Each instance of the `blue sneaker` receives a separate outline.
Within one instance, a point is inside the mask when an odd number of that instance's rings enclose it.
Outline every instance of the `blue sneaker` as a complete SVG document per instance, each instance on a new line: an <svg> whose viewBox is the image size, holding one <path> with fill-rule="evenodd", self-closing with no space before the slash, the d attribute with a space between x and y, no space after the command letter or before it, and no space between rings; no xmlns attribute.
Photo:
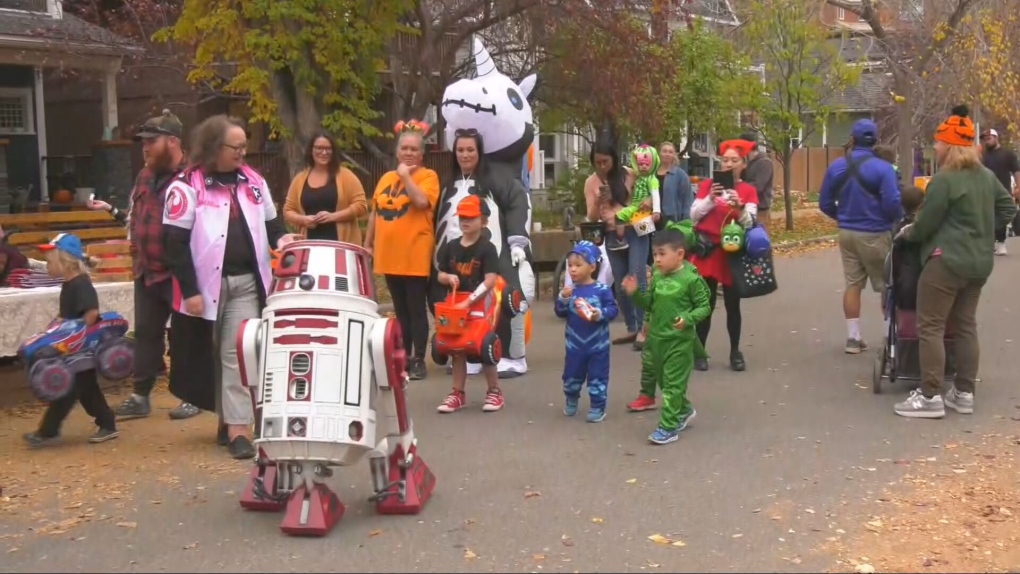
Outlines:
<svg viewBox="0 0 1020 574"><path fill-rule="evenodd" d="M592 423L598 423L603 421L606 417L606 413L604 409L590 409L587 415L587 422Z"/></svg>
<svg viewBox="0 0 1020 574"><path fill-rule="evenodd" d="M690 411L681 415L679 421L676 431L680 432L685 430L691 421L696 417L697 413L692 405Z"/></svg>
<svg viewBox="0 0 1020 574"><path fill-rule="evenodd" d="M679 439L679 432L676 430L668 430L660 428L657 428L648 438L650 442L659 445L666 445Z"/></svg>
<svg viewBox="0 0 1020 574"><path fill-rule="evenodd" d="M578 410L579 399L575 398L567 397L565 403L564 407L563 412L566 416L573 416L577 414Z"/></svg>

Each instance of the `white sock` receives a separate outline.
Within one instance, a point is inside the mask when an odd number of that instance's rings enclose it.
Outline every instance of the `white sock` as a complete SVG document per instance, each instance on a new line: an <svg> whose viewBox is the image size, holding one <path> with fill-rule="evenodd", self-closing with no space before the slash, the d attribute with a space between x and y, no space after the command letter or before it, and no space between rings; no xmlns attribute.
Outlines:
<svg viewBox="0 0 1020 574"><path fill-rule="evenodd" d="M847 322L848 338L854 340L859 340L861 339L859 323L861 319L858 318L854 319L847 319L846 322Z"/></svg>

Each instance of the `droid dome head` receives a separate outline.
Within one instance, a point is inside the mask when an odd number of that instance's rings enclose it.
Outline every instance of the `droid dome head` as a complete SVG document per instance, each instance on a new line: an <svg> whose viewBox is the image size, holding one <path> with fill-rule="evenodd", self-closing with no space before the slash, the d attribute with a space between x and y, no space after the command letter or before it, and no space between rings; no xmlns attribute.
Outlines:
<svg viewBox="0 0 1020 574"><path fill-rule="evenodd" d="M297 293L340 294L371 299L373 294L372 281L367 262L368 254L362 247L347 243L326 241L296 241L285 246L278 256L278 262L273 272L273 280L270 289L270 295Z"/></svg>

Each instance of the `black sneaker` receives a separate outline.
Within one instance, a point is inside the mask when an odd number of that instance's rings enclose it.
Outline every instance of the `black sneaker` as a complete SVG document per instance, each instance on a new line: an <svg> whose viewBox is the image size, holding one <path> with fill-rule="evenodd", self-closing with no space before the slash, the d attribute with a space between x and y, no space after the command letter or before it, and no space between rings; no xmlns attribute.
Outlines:
<svg viewBox="0 0 1020 574"><path fill-rule="evenodd" d="M53 445L59 442L60 438L59 435L49 437L41 435L37 432L32 432L30 433L25 433L22 438L27 444L29 448L41 448Z"/></svg>
<svg viewBox="0 0 1020 574"><path fill-rule="evenodd" d="M409 360L408 367L408 378L411 380L424 380L427 376L427 371L424 359L422 358L414 357Z"/></svg>
<svg viewBox="0 0 1020 574"><path fill-rule="evenodd" d="M229 442L228 450L232 458L239 460L253 459L255 455L255 450L251 441L246 437L242 435Z"/></svg>
<svg viewBox="0 0 1020 574"><path fill-rule="evenodd" d="M694 369L697 371L709 371L709 364L707 359L702 358L698 358L694 360Z"/></svg>
<svg viewBox="0 0 1020 574"><path fill-rule="evenodd" d="M95 444L102 443L117 438L120 434L119 430L104 429L100 429L88 439L88 442Z"/></svg>
<svg viewBox="0 0 1020 574"><path fill-rule="evenodd" d="M742 352L738 351L732 351L730 355L730 365L732 370L738 372L746 371L746 364Z"/></svg>
<svg viewBox="0 0 1020 574"><path fill-rule="evenodd" d="M149 398L133 394L121 403L114 411L116 416L120 420L130 420L148 417L151 413L151 407Z"/></svg>
<svg viewBox="0 0 1020 574"><path fill-rule="evenodd" d="M201 409L187 402L183 402L169 412L169 417L173 420L182 420L191 418L201 413Z"/></svg>
<svg viewBox="0 0 1020 574"><path fill-rule="evenodd" d="M221 424L218 429L216 441L218 446L225 447L229 445L230 443L228 431L228 427Z"/></svg>

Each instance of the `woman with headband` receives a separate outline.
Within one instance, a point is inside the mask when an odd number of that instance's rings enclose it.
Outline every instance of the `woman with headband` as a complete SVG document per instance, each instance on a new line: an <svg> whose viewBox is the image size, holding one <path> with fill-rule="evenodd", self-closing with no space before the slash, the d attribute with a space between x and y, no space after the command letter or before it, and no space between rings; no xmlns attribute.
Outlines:
<svg viewBox="0 0 1020 574"><path fill-rule="evenodd" d="M722 185L707 179L699 185L698 192L691 208L691 217L696 231L711 244L704 256L692 255L691 260L708 284L710 291L710 305L714 314L719 284L722 288L730 345L730 368L735 371L744 371L746 367L743 355L739 348L742 324L739 295L734 287L726 253L720 247L722 227L730 220L735 220L745 228L749 228L753 225L757 211L758 198L754 186L740 180L740 176L745 166L745 159L754 147L754 143L743 140L727 140L720 145L720 158L723 171L732 171L733 189L727 189ZM712 314L697 326L697 334L705 347L711 326ZM695 359L694 369L705 372L708 368L707 359Z"/></svg>

